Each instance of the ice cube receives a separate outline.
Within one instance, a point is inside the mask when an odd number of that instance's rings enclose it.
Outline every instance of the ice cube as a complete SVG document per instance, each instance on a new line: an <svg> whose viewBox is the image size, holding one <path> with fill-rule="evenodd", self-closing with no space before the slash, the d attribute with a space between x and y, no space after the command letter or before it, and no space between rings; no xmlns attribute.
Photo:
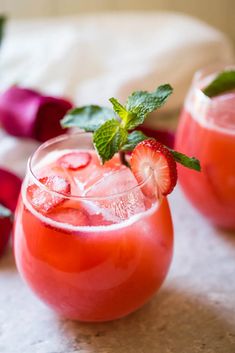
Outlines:
<svg viewBox="0 0 235 353"><path fill-rule="evenodd" d="M114 156L111 160L102 165L97 155L98 154L93 153L92 155L91 153L92 158L91 162L84 168L73 173L73 175L75 182L80 189L83 190L83 194L85 194L87 189L88 189L93 185L102 179L104 175L110 174L112 171L120 168L120 161L118 155Z"/></svg>
<svg viewBox="0 0 235 353"><path fill-rule="evenodd" d="M87 201L87 205L90 214L96 214L100 212L106 220L116 223L128 219L132 216L141 212L145 211L144 195L137 186L137 181L129 168L122 166L119 170L111 174L105 176L89 188L86 193L86 196L98 198L95 200ZM104 199L98 199L100 197L104 197Z"/></svg>

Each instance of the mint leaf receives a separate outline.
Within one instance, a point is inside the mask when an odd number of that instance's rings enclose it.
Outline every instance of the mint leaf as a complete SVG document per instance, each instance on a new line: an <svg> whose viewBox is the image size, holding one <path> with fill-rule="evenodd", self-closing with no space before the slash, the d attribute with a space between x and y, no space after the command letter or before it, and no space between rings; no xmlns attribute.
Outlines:
<svg viewBox="0 0 235 353"><path fill-rule="evenodd" d="M0 45L1 43L3 38L5 25L6 19L7 18L3 15L0 15Z"/></svg>
<svg viewBox="0 0 235 353"><path fill-rule="evenodd" d="M155 91L150 93L146 91L137 91L131 94L127 99L126 108L132 115L129 121L126 125L126 129L133 129L137 126L143 123L147 115L163 105L169 96L173 91L172 87L168 84L164 84L166 85L159 86Z"/></svg>
<svg viewBox="0 0 235 353"><path fill-rule="evenodd" d="M136 120L137 117L136 114L134 114L126 110L126 109L122 104L118 102L118 100L114 98L111 98L109 99L112 104L115 111L118 114L122 121L122 125L125 129L129 130L133 124L131 122Z"/></svg>
<svg viewBox="0 0 235 353"><path fill-rule="evenodd" d="M65 128L76 127L83 129L88 132L94 132L106 121L113 118L116 114L110 109L105 107L101 107L96 105L90 105L88 106L83 106L69 111L61 121L61 126Z"/></svg>
<svg viewBox="0 0 235 353"><path fill-rule="evenodd" d="M119 102L118 101L118 100L112 97L108 100L112 103L114 111L116 112L123 121L126 121L128 114L128 112L123 105Z"/></svg>
<svg viewBox="0 0 235 353"><path fill-rule="evenodd" d="M103 164L110 159L120 150L122 145L126 143L128 133L121 125L119 121L113 119L108 121L107 121L95 131L93 138L93 142L96 149L100 157Z"/></svg>
<svg viewBox="0 0 235 353"><path fill-rule="evenodd" d="M131 151L135 148L138 143L144 140L149 139L149 138L140 131L137 130L132 132L128 135L126 143L123 145L121 149L124 151Z"/></svg>
<svg viewBox="0 0 235 353"><path fill-rule="evenodd" d="M218 95L229 91L235 89L235 70L229 70L231 71L226 71L222 72L216 76L216 77L208 86L203 89L204 94L211 98Z"/></svg>
<svg viewBox="0 0 235 353"><path fill-rule="evenodd" d="M200 161L194 157L189 157L186 155L174 150L170 149L169 149L173 156L176 162L177 162L183 165L188 168L193 169L197 171L201 171Z"/></svg>
<svg viewBox="0 0 235 353"><path fill-rule="evenodd" d="M8 218L12 216L12 212L7 208L1 204L0 205L0 218Z"/></svg>

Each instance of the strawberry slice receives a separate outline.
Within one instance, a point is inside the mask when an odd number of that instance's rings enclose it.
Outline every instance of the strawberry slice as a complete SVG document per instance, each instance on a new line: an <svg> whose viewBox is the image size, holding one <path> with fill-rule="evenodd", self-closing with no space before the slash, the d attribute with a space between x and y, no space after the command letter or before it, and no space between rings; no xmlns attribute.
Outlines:
<svg viewBox="0 0 235 353"><path fill-rule="evenodd" d="M85 167L90 163L91 159L91 154L87 152L73 152L66 154L59 158L57 162L60 167L68 169L75 171Z"/></svg>
<svg viewBox="0 0 235 353"><path fill-rule="evenodd" d="M90 221L88 213L85 210L77 209L70 207L62 207L64 208L59 208L52 211L49 216L52 219L58 222L65 223L75 226L88 226L90 225Z"/></svg>
<svg viewBox="0 0 235 353"><path fill-rule="evenodd" d="M70 183L65 179L59 176L54 175L54 176L45 177L38 180L48 188L48 191L41 187L35 184L30 185L27 189L28 196L33 207L38 211L44 214L49 212L57 206L66 200L62 196L56 195L49 191L54 191L60 194L66 195L70 195L70 189L71 191Z"/></svg>
<svg viewBox="0 0 235 353"><path fill-rule="evenodd" d="M159 191L161 195L166 195L170 193L174 188L176 184L177 178L177 172L176 163L171 153L165 146L153 139L149 139L141 142L137 145L133 151L131 156L130 161L131 168L139 184L142 182L153 172L155 182ZM147 184L144 191L146 193L153 192ZM146 187L150 189L146 191Z"/></svg>

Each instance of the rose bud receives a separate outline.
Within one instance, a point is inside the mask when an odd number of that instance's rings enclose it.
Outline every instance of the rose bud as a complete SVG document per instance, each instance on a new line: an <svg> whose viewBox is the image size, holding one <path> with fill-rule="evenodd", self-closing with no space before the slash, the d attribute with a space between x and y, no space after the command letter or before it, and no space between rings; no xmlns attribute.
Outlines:
<svg viewBox="0 0 235 353"><path fill-rule="evenodd" d="M11 211L0 204L0 256L2 255L5 249L9 239L12 227L12 215Z"/></svg>
<svg viewBox="0 0 235 353"><path fill-rule="evenodd" d="M21 186L21 180L19 177L4 169L0 169L0 204L2 204L13 212L15 210Z"/></svg>
<svg viewBox="0 0 235 353"><path fill-rule="evenodd" d="M169 130L161 129L154 129L146 127L141 127L140 130L146 135L154 138L165 145L170 148L173 148L174 146L175 135L173 131Z"/></svg>
<svg viewBox="0 0 235 353"><path fill-rule="evenodd" d="M60 125L60 120L73 105L67 100L60 98L45 96L35 90L27 89L16 86L13 86L0 95L0 122L5 130L10 134L14 136L32 138L37 140L43 142L64 132L64 130Z"/></svg>

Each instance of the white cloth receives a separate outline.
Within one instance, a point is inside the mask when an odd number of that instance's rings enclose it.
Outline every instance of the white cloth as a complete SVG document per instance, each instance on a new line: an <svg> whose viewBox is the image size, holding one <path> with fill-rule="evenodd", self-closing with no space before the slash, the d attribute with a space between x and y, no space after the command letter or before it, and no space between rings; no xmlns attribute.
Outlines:
<svg viewBox="0 0 235 353"><path fill-rule="evenodd" d="M48 94L57 95L63 95L70 98L78 105L94 103L108 105L108 98L114 96L123 101L133 90L142 89L152 90L162 83L170 83L174 88L174 93L164 109L169 110L175 110L181 105L191 80L194 72L201 67L217 62L227 64L233 61L233 54L232 47L227 38L218 31L199 21L184 15L164 12L156 13L131 13L84 15L79 17L43 20L9 21L4 42L0 51L0 89L6 89L10 84L18 83L24 86L39 89ZM9 164L9 158L1 147L0 152L0 165ZM26 157L30 149L28 144L26 149L22 146L22 160ZM13 151L22 145L22 140L15 139ZM12 169L22 173L22 167L12 165ZM1 138L1 145L6 143L4 138ZM32 150L36 145L32 143Z"/></svg>

